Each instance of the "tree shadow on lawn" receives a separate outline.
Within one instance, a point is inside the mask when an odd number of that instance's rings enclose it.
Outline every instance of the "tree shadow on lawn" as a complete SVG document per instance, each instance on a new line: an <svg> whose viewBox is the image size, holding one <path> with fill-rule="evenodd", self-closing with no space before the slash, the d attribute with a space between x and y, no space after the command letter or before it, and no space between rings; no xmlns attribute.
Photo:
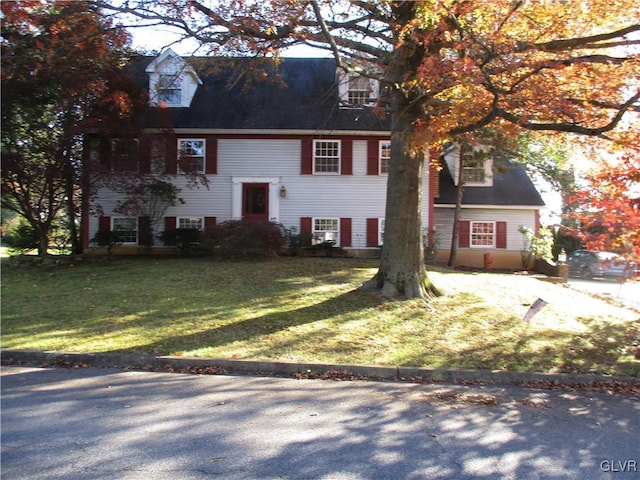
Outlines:
<svg viewBox="0 0 640 480"><path fill-rule="evenodd" d="M275 346L269 346L261 341L261 337L269 336L299 326L324 321L329 318L338 319L344 321L353 316L357 316L361 310L374 307L381 302L369 294L356 289L311 305L286 311L279 311L242 320L234 321L202 331L183 335L175 335L161 338L154 342L139 346L116 351L123 352L137 352L144 351L156 354L169 354L191 350L213 349L238 344L238 350L244 350L248 348L243 342L252 341L257 347L262 344L261 349L270 350L273 355ZM204 313L210 315L210 310ZM194 312L194 317L199 314Z"/></svg>

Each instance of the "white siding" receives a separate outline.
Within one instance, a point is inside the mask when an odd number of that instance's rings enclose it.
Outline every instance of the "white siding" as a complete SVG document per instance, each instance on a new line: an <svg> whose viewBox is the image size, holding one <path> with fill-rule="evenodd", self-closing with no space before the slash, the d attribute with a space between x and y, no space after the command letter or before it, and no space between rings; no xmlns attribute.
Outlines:
<svg viewBox="0 0 640 480"><path fill-rule="evenodd" d="M487 207L475 209L463 208L461 212L460 221L504 221L507 225L507 250L512 250L519 251L523 246L523 238L518 228L523 225L535 230L536 222L536 217L535 210L531 209L504 209ZM451 244L454 210L453 208L440 208L436 207L434 214L434 226L436 230L436 236L440 250L449 249Z"/></svg>
<svg viewBox="0 0 640 480"><path fill-rule="evenodd" d="M269 213L286 227L294 227L299 230L301 217L352 218L352 246L356 248L366 248L366 218L384 218L387 175L367 175L367 140L353 140L353 174L335 176L301 175L301 141L297 139L218 139L218 167L216 175L206 175L208 185L195 188L188 188L185 177L175 176L175 183L181 189L180 196L186 203L167 209L166 216L215 216L218 222L233 219L233 180L240 178L250 178L258 182L272 182L270 188L276 190L279 197L281 186L286 188L286 198L277 198L278 211ZM102 206L105 215L114 216L113 209L117 201L112 193L102 191L97 202ZM424 214L423 223L426 230L428 209L428 179L425 175L424 181L423 210ZM98 227L97 217L93 217L90 223L90 237L94 235Z"/></svg>

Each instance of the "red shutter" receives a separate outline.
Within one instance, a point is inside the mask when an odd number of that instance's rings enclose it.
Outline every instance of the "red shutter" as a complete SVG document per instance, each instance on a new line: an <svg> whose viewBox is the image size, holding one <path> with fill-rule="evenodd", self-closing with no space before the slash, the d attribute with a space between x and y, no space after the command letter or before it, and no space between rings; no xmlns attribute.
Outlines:
<svg viewBox="0 0 640 480"><path fill-rule="evenodd" d="M370 139L367 143L367 175L379 175L379 141Z"/></svg>
<svg viewBox="0 0 640 480"><path fill-rule="evenodd" d="M177 174L177 157L178 153L177 148L177 140L173 137L169 137L165 139L166 144L165 155L165 166L167 174Z"/></svg>
<svg viewBox="0 0 640 480"><path fill-rule="evenodd" d="M470 247L470 221L459 221L458 242L458 246L461 248L466 248Z"/></svg>
<svg viewBox="0 0 640 480"><path fill-rule="evenodd" d="M379 246L379 223L378 218L367 218L366 223L366 239L368 247L375 247Z"/></svg>
<svg viewBox="0 0 640 480"><path fill-rule="evenodd" d="M503 249L507 248L507 222L496 222L496 248Z"/></svg>
<svg viewBox="0 0 640 480"><path fill-rule="evenodd" d="M340 247L352 247L352 218L340 218Z"/></svg>
<svg viewBox="0 0 640 480"><path fill-rule="evenodd" d="M313 172L313 139L306 138L301 141L301 174L306 175L311 175Z"/></svg>
<svg viewBox="0 0 640 480"><path fill-rule="evenodd" d="M152 235L151 228L150 217L146 216L141 216L138 220L138 244L145 246L151 246L153 242L152 241Z"/></svg>
<svg viewBox="0 0 640 480"><path fill-rule="evenodd" d="M107 173L111 173L111 157L112 155L110 138L103 137L99 137L98 144L97 149L98 147L99 166L100 172Z"/></svg>
<svg viewBox="0 0 640 480"><path fill-rule="evenodd" d="M165 231L167 231L172 230L177 228L177 218L174 216L168 216L164 218L165 227Z"/></svg>
<svg viewBox="0 0 640 480"><path fill-rule="evenodd" d="M100 216L99 219L99 230L104 231L110 231L111 229L111 217L107 216Z"/></svg>
<svg viewBox="0 0 640 480"><path fill-rule="evenodd" d="M350 139L346 140L342 140L341 145L341 175L353 175L353 141Z"/></svg>
<svg viewBox="0 0 640 480"><path fill-rule="evenodd" d="M217 157L218 143L217 139L213 138L206 141L206 148L205 171L206 174L217 174Z"/></svg>
<svg viewBox="0 0 640 480"><path fill-rule="evenodd" d="M300 220L300 230L301 234L309 234L309 238L306 242L307 245L311 245L312 223L312 218L310 217L302 217Z"/></svg>
<svg viewBox="0 0 640 480"><path fill-rule="evenodd" d="M150 173L151 169L151 159L152 143L150 137L146 136L142 136L140 140L139 149L139 170L141 174Z"/></svg>
<svg viewBox="0 0 640 480"><path fill-rule="evenodd" d="M205 230L211 228L215 227L217 222L217 218L212 216L206 216L204 220L204 226Z"/></svg>

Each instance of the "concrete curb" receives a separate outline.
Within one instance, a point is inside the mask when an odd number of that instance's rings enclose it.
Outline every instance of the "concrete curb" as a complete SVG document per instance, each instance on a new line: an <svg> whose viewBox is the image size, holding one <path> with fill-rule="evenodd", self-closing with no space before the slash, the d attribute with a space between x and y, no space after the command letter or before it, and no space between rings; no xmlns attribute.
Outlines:
<svg viewBox="0 0 640 480"><path fill-rule="evenodd" d="M640 388L640 379L632 377L587 374L518 372L462 369L432 369L416 367L383 366L280 361L161 356L131 353L76 353L49 351L12 350L1 350L0 355L3 365L17 364L22 365L55 366L73 367L73 366L162 371L179 371L201 373L288 376L307 378L338 378L437 383L504 385L563 385L571 387L602 385L619 385Z"/></svg>

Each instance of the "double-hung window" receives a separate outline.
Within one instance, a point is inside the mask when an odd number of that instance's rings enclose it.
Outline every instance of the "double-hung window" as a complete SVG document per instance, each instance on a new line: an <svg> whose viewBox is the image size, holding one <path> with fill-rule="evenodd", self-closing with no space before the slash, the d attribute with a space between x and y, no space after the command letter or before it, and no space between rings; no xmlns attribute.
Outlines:
<svg viewBox="0 0 640 480"><path fill-rule="evenodd" d="M365 77L357 76L351 76L349 80L348 97L347 101L350 106L362 106L370 102L370 98L372 90L371 84L371 80Z"/></svg>
<svg viewBox="0 0 640 480"><path fill-rule="evenodd" d="M379 174L389 174L389 164L391 156L391 141L379 141Z"/></svg>
<svg viewBox="0 0 640 480"><path fill-rule="evenodd" d="M340 174L340 140L314 140L313 145L313 170L315 174Z"/></svg>
<svg viewBox="0 0 640 480"><path fill-rule="evenodd" d="M335 218L313 218L313 228L312 232L313 244L317 244L325 242L331 242L337 244L339 237L339 219Z"/></svg>
<svg viewBox="0 0 640 480"><path fill-rule="evenodd" d="M479 162L479 164L467 165L463 165L463 182L466 184L470 183L481 184L485 183L485 167L484 162Z"/></svg>
<svg viewBox="0 0 640 480"><path fill-rule="evenodd" d="M180 173L205 173L205 139L178 139L178 162Z"/></svg>
<svg viewBox="0 0 640 480"><path fill-rule="evenodd" d="M178 220L178 228L183 229L193 229L203 231L203 217L179 217Z"/></svg>
<svg viewBox="0 0 640 480"><path fill-rule="evenodd" d="M160 74L158 84L158 99L160 103L165 103L168 105L180 105L182 101L182 89L179 74Z"/></svg>
<svg viewBox="0 0 640 480"><path fill-rule="evenodd" d="M472 221L470 224L470 247L495 247L495 222L479 221Z"/></svg>
<svg viewBox="0 0 640 480"><path fill-rule="evenodd" d="M138 225L137 218L125 217L116 217L112 219L112 230L118 233L119 239L124 244L138 244Z"/></svg>

